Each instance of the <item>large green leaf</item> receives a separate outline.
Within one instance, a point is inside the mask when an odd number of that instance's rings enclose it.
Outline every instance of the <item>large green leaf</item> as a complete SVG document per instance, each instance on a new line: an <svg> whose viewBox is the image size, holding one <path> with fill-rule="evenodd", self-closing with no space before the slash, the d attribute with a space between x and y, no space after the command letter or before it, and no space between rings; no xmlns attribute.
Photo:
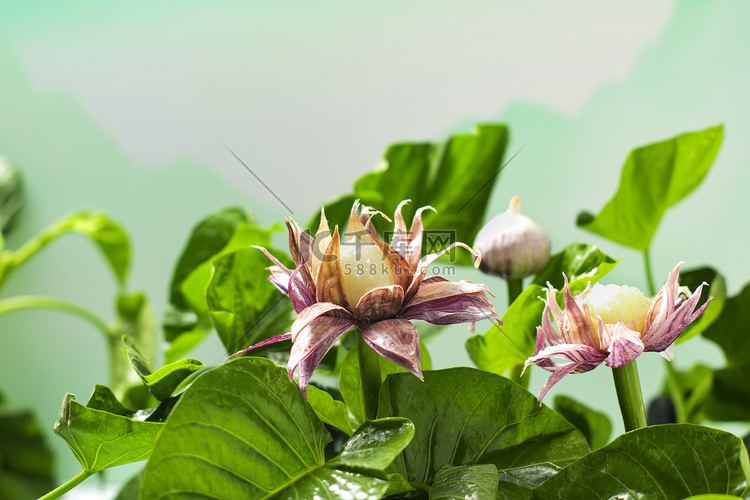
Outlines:
<svg viewBox="0 0 750 500"><path fill-rule="evenodd" d="M44 436L37 420L29 408L16 407L4 403L0 393L0 500L21 500L38 497L54 488L55 484L53 474L53 454L45 441Z"/></svg>
<svg viewBox="0 0 750 500"><path fill-rule="evenodd" d="M612 426L610 421L606 414L592 409L569 397L562 395L557 395L554 400L554 409L574 425L583 433L592 449L597 449L607 444L612 430Z"/></svg>
<svg viewBox="0 0 750 500"><path fill-rule="evenodd" d="M145 470L141 499L169 498L189 492L192 496L229 499L276 498L335 498L338 491L354 498L379 499L389 485L382 471L409 442L414 426L403 418L368 422L358 429L344 447L340 455L326 464L324 457L324 448L330 437L283 368L264 358L241 358L201 375L184 394L167 421Z"/></svg>
<svg viewBox="0 0 750 500"><path fill-rule="evenodd" d="M253 248L244 248L218 257L213 262L214 271L205 293L205 299L214 325L229 355L260 341L289 331L293 319L291 302L267 280L269 260L260 250Z"/></svg>
<svg viewBox="0 0 750 500"><path fill-rule="evenodd" d="M433 252L443 248L453 241L463 241L471 245L482 223L492 188L498 177L508 139L508 130L504 125L479 125L472 133L453 136L441 143L408 143L391 145L387 150L380 168L374 172L366 174L355 182L353 192L325 206L326 214L332 228L335 223L344 228L354 199L359 199L362 204L372 206L390 216L402 200L411 198L412 202L404 208L404 216L409 222L417 208L427 205L434 207L436 212L427 211L423 215L426 230L424 252ZM375 222L381 232L392 229L377 217ZM309 228L318 229L319 213L309 223ZM463 263L471 263L467 253L458 255Z"/></svg>
<svg viewBox="0 0 750 500"><path fill-rule="evenodd" d="M494 464L499 470L549 462L565 465L590 451L585 438L575 427L549 408L540 404L533 395L516 384L500 376L470 368L455 368L446 370L424 372L424 383L409 373L390 374L381 388L378 417L405 417L415 423L416 433L412 443L395 462L396 471L412 482L430 484L441 467L448 465Z"/></svg>
<svg viewBox="0 0 750 500"><path fill-rule="evenodd" d="M723 125L697 132L687 133L665 141L634 149L628 157L623 167L619 186L615 195L603 208L597 217L587 212L579 213L577 220L578 226L616 242L643 251L647 249L666 210L684 198L698 186L708 171L717 153L723 137Z"/></svg>
<svg viewBox="0 0 750 500"><path fill-rule="evenodd" d="M481 465L445 466L436 473L434 483L430 491L429 500L464 500L468 498L477 499L493 499L497 496L498 484L498 472L496 467L490 463Z"/></svg>
<svg viewBox="0 0 750 500"><path fill-rule="evenodd" d="M747 451L740 438L726 432L690 424L671 424L644 428L624 434L605 447L586 456L557 473L534 490L534 498L542 499L557 498L587 498L598 499L621 498L678 499L705 493L719 493L743 496L748 492L748 477L750 470Z"/></svg>
<svg viewBox="0 0 750 500"><path fill-rule="evenodd" d="M83 468L87 472L95 472L119 465L147 459L152 449L156 437L163 424L159 423L134 420L126 416L82 405L75 401L75 396L68 393L64 398L60 413L53 430L66 441ZM91 403L94 407L107 398L97 398Z"/></svg>
<svg viewBox="0 0 750 500"><path fill-rule="evenodd" d="M527 500L532 498L532 490L559 471L562 468L552 463L541 463L528 466L502 470L499 474L498 494L496 498L506 500Z"/></svg>

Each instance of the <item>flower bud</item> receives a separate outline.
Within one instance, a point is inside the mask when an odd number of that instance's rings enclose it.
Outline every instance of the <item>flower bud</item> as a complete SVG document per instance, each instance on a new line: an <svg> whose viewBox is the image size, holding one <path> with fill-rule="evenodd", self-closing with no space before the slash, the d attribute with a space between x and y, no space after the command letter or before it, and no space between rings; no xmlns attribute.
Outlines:
<svg viewBox="0 0 750 500"><path fill-rule="evenodd" d="M511 201L509 209L489 221L479 232L475 240L475 246L482 254L480 269L488 273L497 274L506 279L519 279L536 273L545 268L550 258L550 241L545 232L539 225L527 217L521 214L519 197L515 196Z"/></svg>

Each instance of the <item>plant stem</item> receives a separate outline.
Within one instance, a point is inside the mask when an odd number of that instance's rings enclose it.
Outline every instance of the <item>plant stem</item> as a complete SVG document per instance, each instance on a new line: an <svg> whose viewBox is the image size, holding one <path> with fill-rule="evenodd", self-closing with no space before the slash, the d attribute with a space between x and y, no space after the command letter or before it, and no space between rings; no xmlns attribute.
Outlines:
<svg viewBox="0 0 750 500"><path fill-rule="evenodd" d="M50 500L58 498L72 489L81 483L89 477L95 472L83 471L62 485L39 498L38 500Z"/></svg>
<svg viewBox="0 0 750 500"><path fill-rule="evenodd" d="M507 278L508 296L508 306L509 308L522 292L523 290L522 278ZM522 376L523 370L523 365L516 365L509 370L509 378L523 387L528 389L531 371L529 370L524 374Z"/></svg>
<svg viewBox="0 0 750 500"><path fill-rule="evenodd" d="M650 295L652 296L656 295L656 290L652 274L649 252L649 250L647 249L643 251L645 272Z"/></svg>
<svg viewBox="0 0 750 500"><path fill-rule="evenodd" d="M0 315L17 310L37 308L56 310L72 314L90 323L108 337L112 335L107 324L97 316L89 311L79 306L53 297L37 296L17 296L0 301Z"/></svg>
<svg viewBox="0 0 750 500"><path fill-rule="evenodd" d="M365 417L369 420L373 420L377 418L378 404L380 387L382 382L380 368L379 356L366 342L361 333L357 337L357 343L361 381L365 413Z"/></svg>
<svg viewBox="0 0 750 500"><path fill-rule="evenodd" d="M647 423L636 362L635 360L630 363L621 367L612 369L616 392L626 432L640 428L646 427Z"/></svg>

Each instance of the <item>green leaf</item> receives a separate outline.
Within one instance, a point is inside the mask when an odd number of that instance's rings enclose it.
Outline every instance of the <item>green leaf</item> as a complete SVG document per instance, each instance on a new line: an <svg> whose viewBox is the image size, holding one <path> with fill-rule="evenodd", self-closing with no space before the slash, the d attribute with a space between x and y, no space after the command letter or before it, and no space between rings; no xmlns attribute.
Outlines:
<svg viewBox="0 0 750 500"><path fill-rule="evenodd" d="M726 432L690 424L671 424L643 428L624 434L605 447L586 456L562 470L534 490L534 498L542 499L557 498L625 498L678 499L705 493L721 493L741 496L747 493L750 466L747 451L739 438Z"/></svg>
<svg viewBox="0 0 750 500"><path fill-rule="evenodd" d="M220 251L229 241L238 226L243 223L253 223L253 217L240 207L229 207L211 214L197 224L194 228L176 265L170 286L170 303L179 308L186 309L188 305L182 296L181 289L182 283L194 269Z"/></svg>
<svg viewBox="0 0 750 500"><path fill-rule="evenodd" d="M596 216L587 212L579 213L577 220L578 226L611 240L642 251L647 250L665 211L681 200L696 188L706 175L717 153L723 137L723 125L697 132L687 133L665 141L634 149L628 157L623 167L619 186L615 195Z"/></svg>
<svg viewBox="0 0 750 500"><path fill-rule="evenodd" d="M389 485L382 471L409 441L414 426L403 418L368 422L355 432L338 457L326 464L324 460L324 448L330 437L310 407L305 403L297 386L289 380L285 369L264 358L239 358L206 373L197 379L183 395L167 421L145 470L141 499L170 498L189 491L193 496L215 497L218 493L223 499L284 498L319 498L332 499L344 492L353 498L379 499Z"/></svg>
<svg viewBox="0 0 750 500"><path fill-rule="evenodd" d="M489 124L478 126L472 133L452 136L442 143L408 143L391 145L386 152L380 169L365 175L355 182L353 192L325 206L326 215L332 227L337 224L344 229L354 199L359 199L362 204L374 207L390 217L403 199L413 200L403 209L405 220L410 221L417 208L428 205L434 207L436 212L427 211L423 215L426 230L423 249L425 253L441 250L454 241L462 241L471 244L482 225L489 197L502 167L503 156L508 142L508 129L502 125ZM377 217L375 223L381 233L393 230ZM318 213L309 223L308 228L318 229L320 217ZM471 264L468 253L458 254L460 263Z"/></svg>
<svg viewBox="0 0 750 500"><path fill-rule="evenodd" d="M552 463L542 463L529 466L501 470L498 475L499 481L498 488L499 492L497 498L511 500L527 500L532 498L532 490L559 471L562 468Z"/></svg>
<svg viewBox="0 0 750 500"><path fill-rule="evenodd" d="M709 267L705 267L680 273L679 282L681 286L685 286L689 288L691 292L693 291L704 282L710 286L703 288L699 302L697 307L702 306L711 295L712 299L708 306L700 317L696 322L690 324L686 330L676 339L675 343L681 343L705 331L721 314L727 299L726 294L726 285L724 277L714 269Z"/></svg>
<svg viewBox="0 0 750 500"><path fill-rule="evenodd" d="M476 366L482 370L501 375L511 368L524 363L528 357L533 355L536 339L536 328L541 322L544 306L542 298L547 296L539 285L530 285L520 294L502 317L503 327L494 324L484 335L475 335L466 340L466 348L470 357Z"/></svg>
<svg viewBox="0 0 750 500"><path fill-rule="evenodd" d="M0 155L0 238L12 227L15 217L20 210L24 202L24 192L22 178L17 168L9 161Z"/></svg>
<svg viewBox="0 0 750 500"><path fill-rule="evenodd" d="M149 364L143 357L134 343L125 335L123 339L127 349L127 353L133 367L143 382L156 399L163 401L171 396L177 387L189 376L205 367L199 360L188 358L173 362L166 365L154 372Z"/></svg>
<svg viewBox="0 0 750 500"><path fill-rule="evenodd" d="M265 339L288 332L293 319L291 302L268 281L268 258L256 248L246 248L217 257L213 262L213 274L205 294L205 299L215 327L228 353L231 354Z"/></svg>
<svg viewBox="0 0 750 500"><path fill-rule="evenodd" d="M717 343L724 352L728 367L739 366L750 364L750 336L746 334L750 329L750 310L747 306L750 301L750 282L741 290L741 292L726 301L720 316L703 332L703 336Z"/></svg>
<svg viewBox="0 0 750 500"><path fill-rule="evenodd" d="M750 387L747 382L750 378L750 364L743 366L723 369L714 371L712 381L703 406L703 411L707 419L721 421L743 421L750 420Z"/></svg>
<svg viewBox="0 0 750 500"><path fill-rule="evenodd" d="M60 413L53 430L66 441L83 468L87 472L95 472L119 465L147 459L152 449L155 439L163 424L134 420L124 416L93 408L86 407L75 401L75 396L69 393L65 395Z"/></svg>
<svg viewBox="0 0 750 500"><path fill-rule="evenodd" d="M612 426L610 421L606 414L599 412L588 407L567 396L561 395L557 395L554 400L554 409L580 430L586 438L591 449L597 449L607 444L612 430Z"/></svg>
<svg viewBox="0 0 750 500"><path fill-rule="evenodd" d="M101 384L97 384L92 395L86 405L87 408L104 411L112 414L131 417L133 413L133 411L121 402L110 388Z"/></svg>
<svg viewBox="0 0 750 500"><path fill-rule="evenodd" d="M493 499L497 496L498 484L498 475L497 468L491 464L481 465L445 466L436 473L434 483L430 491L429 500L464 500L468 498L480 498Z"/></svg>
<svg viewBox="0 0 750 500"><path fill-rule="evenodd" d="M614 268L619 261L608 256L601 251L598 246L591 244L574 243L569 245L560 252L552 256L546 268L536 275L533 283L544 288L548 282L557 290L561 290L564 284L563 273L567 276L572 293L580 292L584 289L587 283L595 283Z"/></svg>
<svg viewBox="0 0 750 500"><path fill-rule="evenodd" d="M682 500L729 500L738 499L742 497L732 495L720 494L702 494L688 497Z"/></svg>
<svg viewBox="0 0 750 500"><path fill-rule="evenodd" d="M351 436L353 433L352 425L347 408L343 401L334 400L331 394L312 385L308 386L308 401L318 417L323 422L339 429L344 432L347 436Z"/></svg>
<svg viewBox="0 0 750 500"><path fill-rule="evenodd" d="M4 403L0 393L0 497L4 500L19 500L39 497L55 487L53 468L53 454L45 440L37 419L29 408L12 406Z"/></svg>
<svg viewBox="0 0 750 500"><path fill-rule="evenodd" d="M124 286L130 263L130 246L128 236L123 228L106 214L100 212L84 211L70 217L62 224L70 230L91 238L104 255L118 279L119 283Z"/></svg>
<svg viewBox="0 0 750 500"><path fill-rule="evenodd" d="M359 365L358 349L351 349L346 355L342 363L339 375L339 389L346 405L357 423L361 423L366 420L365 413L361 379ZM385 381L388 374L395 373L406 373L407 371L395 363L383 357L379 357L381 376L381 381ZM431 361L425 345L420 342L420 352L423 372L431 368ZM360 334L357 330L356 334Z"/></svg>
<svg viewBox="0 0 750 500"><path fill-rule="evenodd" d="M566 464L587 453L589 449L584 437L575 427L549 408L540 404L533 395L516 384L500 376L470 368L455 368L447 370L426 371L424 383L409 373L390 374L381 388L378 417L404 417L410 419L416 427L416 433L412 443L395 462L395 470L412 482L430 484L441 467L448 465L494 464L500 470L548 462Z"/></svg>
<svg viewBox="0 0 750 500"><path fill-rule="evenodd" d="M123 394L126 389L134 384L140 385L131 367L131 360L123 347L123 338L127 337L131 346L138 345L138 355L142 364L150 366L156 360L157 346L156 321L153 309L145 296L141 292L131 294L120 294L117 299L118 320L110 328L110 335L108 340L112 365L112 383L114 391L118 394ZM136 404L135 400L127 400L128 404Z"/></svg>

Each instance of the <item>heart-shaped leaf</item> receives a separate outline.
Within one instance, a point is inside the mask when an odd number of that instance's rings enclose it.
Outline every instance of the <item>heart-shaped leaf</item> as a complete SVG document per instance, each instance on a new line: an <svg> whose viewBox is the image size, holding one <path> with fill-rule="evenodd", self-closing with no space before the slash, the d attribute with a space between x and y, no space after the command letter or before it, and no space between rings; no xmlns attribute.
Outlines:
<svg viewBox="0 0 750 500"><path fill-rule="evenodd" d="M549 408L540 404L533 395L516 384L500 376L470 368L455 368L446 370L424 372L424 383L409 373L390 374L381 388L378 417L405 417L415 423L416 433L412 443L395 462L396 471L404 476L411 482L431 484L438 470L445 465L493 464L500 470L547 462L566 464L587 453L589 449L585 438L575 427Z"/></svg>
<svg viewBox="0 0 750 500"><path fill-rule="evenodd" d="M750 465L747 452L740 438L720 430L689 424L671 424L643 428L624 434L605 447L586 456L565 468L533 490L534 497L539 499L560 498L617 498L680 499L694 495L709 493L718 493L742 496L748 492L748 479L750 472Z"/></svg>
<svg viewBox="0 0 750 500"><path fill-rule="evenodd" d="M53 430L66 441L83 468L87 472L95 472L119 465L147 459L151 451L156 437L163 424L136 420L114 413L81 405L75 401L75 396L68 393L64 398L60 413ZM91 398L99 404L104 398Z"/></svg>
<svg viewBox="0 0 750 500"><path fill-rule="evenodd" d="M647 250L665 211L681 200L696 188L706 175L717 153L723 137L723 125L697 132L687 133L665 141L634 149L628 157L622 169L620 184L614 197L605 205L597 217L587 212L579 213L577 220L578 226L611 240L642 251Z"/></svg>
<svg viewBox="0 0 750 500"><path fill-rule="evenodd" d="M436 473L434 483L430 491L429 500L464 500L470 498L478 499L483 498L492 499L496 498L498 487L498 472L496 467L490 463L480 465L448 466L443 467Z"/></svg>
<svg viewBox="0 0 750 500"><path fill-rule="evenodd" d="M333 499L343 492L352 498L379 499L389 486L383 471L409 442L413 433L413 425L405 419L378 420L363 424L344 446L340 455L325 463L324 448L330 437L285 370L267 359L251 357L237 359L202 375L185 392L166 423L145 470L141 499L166 498L188 491L197 496L245 499L276 497L316 498Z"/></svg>

